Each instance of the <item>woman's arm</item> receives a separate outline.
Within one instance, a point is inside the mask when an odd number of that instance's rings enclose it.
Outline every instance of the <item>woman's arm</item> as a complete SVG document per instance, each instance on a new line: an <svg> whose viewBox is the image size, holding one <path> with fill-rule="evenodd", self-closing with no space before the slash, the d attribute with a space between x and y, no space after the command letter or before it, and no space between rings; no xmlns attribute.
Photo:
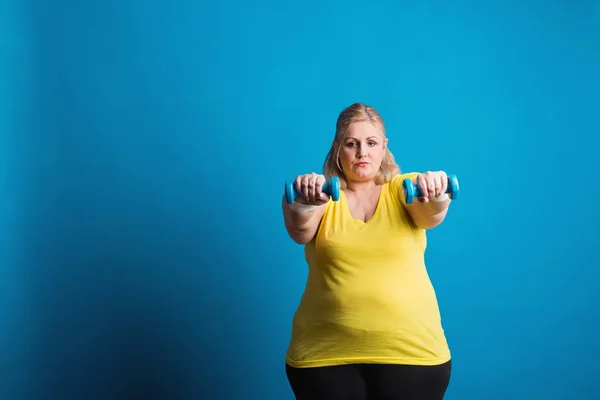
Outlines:
<svg viewBox="0 0 600 400"><path fill-rule="evenodd" d="M315 235L317 231L325 210L327 204L323 204L318 206L310 206L299 203L287 204L285 197L284 195L282 199L282 204L285 226L290 237L298 244L305 244L311 241Z"/></svg>
<svg viewBox="0 0 600 400"><path fill-rule="evenodd" d="M412 204L405 206L414 223L420 228L426 230L435 228L443 222L447 214L450 202L451 201L448 195L442 195L440 199L434 199L427 202L415 202Z"/></svg>
<svg viewBox="0 0 600 400"><path fill-rule="evenodd" d="M282 199L282 205L285 225L288 233L293 240L299 244L305 244L311 241L315 235L325 211L327 202L329 201L330 196L321 191L325 182L325 176L314 173L309 174L299 175L295 181L295 188L301 195L294 203L288 204L284 195Z"/></svg>
<svg viewBox="0 0 600 400"><path fill-rule="evenodd" d="M405 204L407 210L415 224L422 229L433 229L442 223L447 214L451 200L446 193L448 182L448 178L446 173L442 171L436 172L427 172L419 175L413 179L413 183L417 184L421 190L422 196L416 201L411 204Z"/></svg>

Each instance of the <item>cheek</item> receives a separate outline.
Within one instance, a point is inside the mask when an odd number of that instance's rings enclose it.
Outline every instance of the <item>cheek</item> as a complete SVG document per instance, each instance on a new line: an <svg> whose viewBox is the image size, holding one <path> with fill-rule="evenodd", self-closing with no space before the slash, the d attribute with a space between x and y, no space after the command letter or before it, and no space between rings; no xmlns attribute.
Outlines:
<svg viewBox="0 0 600 400"><path fill-rule="evenodd" d="M340 158L343 162L347 162L347 161L352 159L355 157L355 153L354 149L345 147L345 148L342 149L339 154Z"/></svg>
<svg viewBox="0 0 600 400"><path fill-rule="evenodd" d="M366 150L366 154L369 158L373 159L377 159L381 150L379 147L375 146L376 147L368 147Z"/></svg>
<svg viewBox="0 0 600 400"><path fill-rule="evenodd" d="M377 149L373 149L369 152L369 156L371 159L372 160L377 163L381 163L383 159L384 153L383 149L379 148Z"/></svg>

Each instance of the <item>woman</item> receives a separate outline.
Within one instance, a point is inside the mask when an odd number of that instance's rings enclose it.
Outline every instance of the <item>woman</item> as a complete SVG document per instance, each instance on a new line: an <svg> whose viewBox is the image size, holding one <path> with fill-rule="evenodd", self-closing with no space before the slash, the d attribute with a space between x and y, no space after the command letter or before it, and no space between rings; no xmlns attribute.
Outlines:
<svg viewBox="0 0 600 400"><path fill-rule="evenodd" d="M373 107L357 103L343 110L338 118L335 137L324 164L324 176L314 173L298 176L294 183L302 195L291 206L283 199L283 211L286 229L293 241L305 245L305 255L309 268L306 288L293 320L291 339L286 357L286 370L289 382L297 400L344 400L399 399L438 400L443 398L450 380L451 356L442 326L436 296L425 267L426 231L442 223L447 213L450 201L445 193L448 183L445 172L412 173L402 174L387 146L388 141L383 120ZM408 177L418 184L423 192L419 200L409 205L404 200L401 182ZM320 188L333 176L338 176L342 191L339 201L332 201Z"/></svg>

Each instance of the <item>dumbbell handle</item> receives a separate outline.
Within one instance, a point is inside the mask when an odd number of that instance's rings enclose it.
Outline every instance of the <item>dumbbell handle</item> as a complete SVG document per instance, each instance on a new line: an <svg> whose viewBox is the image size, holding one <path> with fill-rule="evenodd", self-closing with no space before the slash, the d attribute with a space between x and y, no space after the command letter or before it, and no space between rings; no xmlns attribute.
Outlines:
<svg viewBox="0 0 600 400"><path fill-rule="evenodd" d="M322 192L327 194L331 196L332 200L338 201L340 197L340 188L339 177L333 176L330 181L325 183L322 188ZM302 197L304 196L295 189L295 180L288 180L285 184L285 194L287 203L290 204L294 203L295 199L298 197Z"/></svg>
<svg viewBox="0 0 600 400"><path fill-rule="evenodd" d="M412 183L411 179L406 178L403 182L403 189L406 203L411 205L414 200L414 198L422 195L421 188L417 185ZM448 183L447 188L445 193L449 195L452 200L457 200L459 193L459 185L457 177L454 175L448 175Z"/></svg>

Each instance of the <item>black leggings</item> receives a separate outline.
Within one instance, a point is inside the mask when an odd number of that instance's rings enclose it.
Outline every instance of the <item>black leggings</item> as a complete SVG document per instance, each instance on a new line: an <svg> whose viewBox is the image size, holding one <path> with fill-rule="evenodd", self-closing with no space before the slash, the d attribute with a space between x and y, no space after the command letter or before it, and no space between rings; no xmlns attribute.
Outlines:
<svg viewBox="0 0 600 400"><path fill-rule="evenodd" d="M286 373L291 387L297 400L442 400L449 384L451 369L451 360L441 365L431 366L368 364L356 364L326 367L300 368L293 368L286 364Z"/></svg>

